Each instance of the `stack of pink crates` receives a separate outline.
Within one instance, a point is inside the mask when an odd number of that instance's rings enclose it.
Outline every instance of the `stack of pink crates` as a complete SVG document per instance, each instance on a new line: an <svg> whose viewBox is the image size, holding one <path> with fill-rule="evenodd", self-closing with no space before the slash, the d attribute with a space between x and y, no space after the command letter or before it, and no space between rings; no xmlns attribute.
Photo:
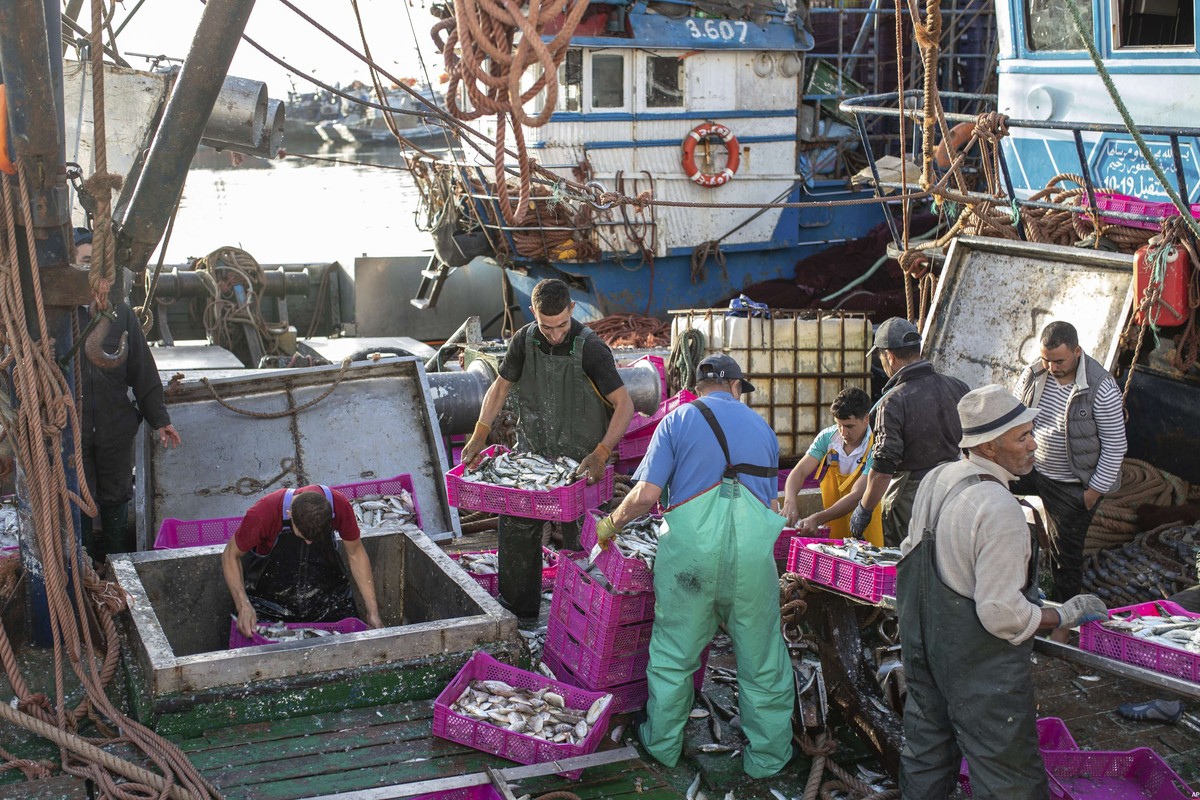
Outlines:
<svg viewBox="0 0 1200 800"><path fill-rule="evenodd" d="M590 572L566 554L560 555L549 619L543 660L560 680L594 691L602 690L613 694L613 712L622 713L643 708L648 697L646 674L654 614L653 575L643 562L622 557L615 546L601 552L595 563L600 573ZM580 540L587 552L596 544L596 523L604 514L592 509L585 517ZM707 649L693 678L696 690L702 685L707 657Z"/></svg>

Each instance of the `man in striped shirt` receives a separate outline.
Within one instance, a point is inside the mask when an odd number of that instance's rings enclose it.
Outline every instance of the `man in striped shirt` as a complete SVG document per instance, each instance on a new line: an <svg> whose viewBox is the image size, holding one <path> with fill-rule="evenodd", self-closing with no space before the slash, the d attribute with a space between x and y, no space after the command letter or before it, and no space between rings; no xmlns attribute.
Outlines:
<svg viewBox="0 0 1200 800"><path fill-rule="evenodd" d="M1051 599L1061 602L1081 592L1083 549L1090 521L1102 497L1119 487L1121 463L1127 447L1121 394L1114 379L1100 363L1082 352L1075 327L1066 322L1054 321L1041 334L1041 358L1023 370L1015 392L1028 407L1041 409L1032 428L1037 444L1035 470L1014 484L1013 493L1040 495L1054 528L1051 569L1054 584Z"/></svg>

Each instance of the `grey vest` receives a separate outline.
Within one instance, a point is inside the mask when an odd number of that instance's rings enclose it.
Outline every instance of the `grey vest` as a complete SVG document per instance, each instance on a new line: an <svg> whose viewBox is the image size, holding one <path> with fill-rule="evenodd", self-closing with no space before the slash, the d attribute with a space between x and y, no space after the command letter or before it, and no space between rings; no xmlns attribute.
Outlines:
<svg viewBox="0 0 1200 800"><path fill-rule="evenodd" d="M1093 408L1096 389L1104 379L1112 376L1098 361L1083 353L1083 363L1086 385L1075 383L1067 404L1066 435L1066 451L1071 470L1083 485L1087 486L1093 475L1099 459L1101 446ZM1031 365L1032 377L1026 387L1022 401L1030 408L1037 407L1049 373L1038 361ZM1120 475L1111 491L1119 488Z"/></svg>

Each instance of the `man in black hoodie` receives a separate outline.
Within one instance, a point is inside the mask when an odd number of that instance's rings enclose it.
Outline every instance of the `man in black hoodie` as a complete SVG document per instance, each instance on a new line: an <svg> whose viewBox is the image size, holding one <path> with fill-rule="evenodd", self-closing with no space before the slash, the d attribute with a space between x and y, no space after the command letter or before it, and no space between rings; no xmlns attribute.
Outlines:
<svg viewBox="0 0 1200 800"><path fill-rule="evenodd" d="M168 415L163 388L152 353L136 316L127 304L122 303L113 308L116 318L104 339L104 351L114 354L119 348L122 334L128 334L126 361L117 367L98 367L80 353L82 409L81 430L84 477L99 510L100 534L94 535L92 518L82 519L83 542L88 553L96 562L103 562L110 553L130 552L136 549L134 536L128 525L128 503L131 498L134 456L133 443L138 427L143 419L154 429L163 447L176 447L182 442ZM90 261L91 231L75 229L76 261L81 267ZM78 310L80 330L90 322L90 313L85 307Z"/></svg>
<svg viewBox="0 0 1200 800"><path fill-rule="evenodd" d="M891 318L878 327L868 358L878 350L882 366L889 377L881 398L869 415L875 439L871 453L873 464L864 495L851 517L850 533L860 539L870 521L874 509L882 500L882 520L885 546L898 547L906 536L914 498L920 482L935 466L960 458L959 441L963 435L957 411L957 403L970 389L962 380L937 373L929 361L921 357L921 336L913 324L902 318Z"/></svg>

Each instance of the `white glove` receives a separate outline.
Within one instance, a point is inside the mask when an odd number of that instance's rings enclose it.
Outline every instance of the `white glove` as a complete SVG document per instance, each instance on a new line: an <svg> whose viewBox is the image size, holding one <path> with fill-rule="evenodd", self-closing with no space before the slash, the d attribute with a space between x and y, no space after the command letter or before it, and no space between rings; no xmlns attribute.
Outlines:
<svg viewBox="0 0 1200 800"><path fill-rule="evenodd" d="M1093 594L1081 594L1070 598L1057 609L1061 621L1059 628L1074 628L1090 622L1104 620L1108 618L1108 610L1102 600Z"/></svg>

